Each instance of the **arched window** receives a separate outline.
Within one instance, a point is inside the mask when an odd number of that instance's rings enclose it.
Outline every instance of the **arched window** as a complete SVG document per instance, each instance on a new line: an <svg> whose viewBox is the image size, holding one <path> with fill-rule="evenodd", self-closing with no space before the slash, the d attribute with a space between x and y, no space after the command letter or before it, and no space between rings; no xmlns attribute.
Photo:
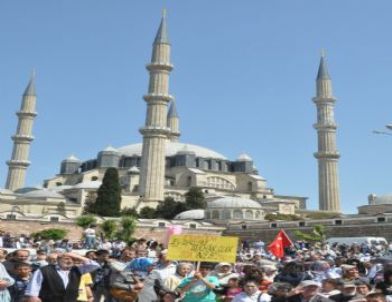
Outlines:
<svg viewBox="0 0 392 302"><path fill-rule="evenodd" d="M219 219L220 218L219 211L217 210L213 210L212 213L212 219Z"/></svg>
<svg viewBox="0 0 392 302"><path fill-rule="evenodd" d="M253 188L253 186L252 182L248 182L248 189L247 190L251 192L252 192Z"/></svg>
<svg viewBox="0 0 392 302"><path fill-rule="evenodd" d="M243 219L243 214L241 210L235 210L233 214L233 218L237 220L239 220Z"/></svg>
<svg viewBox="0 0 392 302"><path fill-rule="evenodd" d="M223 213L223 219L227 220L230 219L231 219L231 211L229 210L224 210Z"/></svg>
<svg viewBox="0 0 392 302"><path fill-rule="evenodd" d="M231 190L235 190L235 185L229 181L221 177L213 176L211 177L207 177L207 186L210 187L221 189Z"/></svg>
<svg viewBox="0 0 392 302"><path fill-rule="evenodd" d="M255 214L255 219L260 219L260 211L256 211Z"/></svg>
<svg viewBox="0 0 392 302"><path fill-rule="evenodd" d="M97 181L98 179L98 177L96 176L92 176L91 179L91 181Z"/></svg>
<svg viewBox="0 0 392 302"><path fill-rule="evenodd" d="M254 219L253 214L254 213L250 210L246 210L245 213L245 219L252 220Z"/></svg>

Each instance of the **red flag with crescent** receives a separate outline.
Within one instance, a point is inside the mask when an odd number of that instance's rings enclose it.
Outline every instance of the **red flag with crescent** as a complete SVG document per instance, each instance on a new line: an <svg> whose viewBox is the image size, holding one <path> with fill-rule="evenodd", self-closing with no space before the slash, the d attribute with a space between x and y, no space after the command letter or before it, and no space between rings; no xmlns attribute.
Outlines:
<svg viewBox="0 0 392 302"><path fill-rule="evenodd" d="M284 256L284 249L293 245L292 241L290 239L284 230L280 230L272 242L268 247L268 250L276 257L280 259Z"/></svg>

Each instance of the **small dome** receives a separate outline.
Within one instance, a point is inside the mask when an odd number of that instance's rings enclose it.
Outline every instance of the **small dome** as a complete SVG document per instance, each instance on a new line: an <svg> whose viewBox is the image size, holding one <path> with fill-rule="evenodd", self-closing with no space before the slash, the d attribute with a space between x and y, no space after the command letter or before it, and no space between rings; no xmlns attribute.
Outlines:
<svg viewBox="0 0 392 302"><path fill-rule="evenodd" d="M194 210L190 210L182 212L178 214L173 218L176 220L201 220L205 218L205 210L203 209L192 209Z"/></svg>
<svg viewBox="0 0 392 302"><path fill-rule="evenodd" d="M244 153L243 153L239 155L237 159L237 161L253 161L253 160L248 154Z"/></svg>
<svg viewBox="0 0 392 302"><path fill-rule="evenodd" d="M102 184L102 182L97 180L98 181L88 181L80 183L74 186L73 188L80 189L98 189Z"/></svg>
<svg viewBox="0 0 392 302"><path fill-rule="evenodd" d="M118 153L119 151L111 146L111 145L107 146L103 151L104 152L113 152Z"/></svg>
<svg viewBox="0 0 392 302"><path fill-rule="evenodd" d="M234 197L222 197L217 199L216 199L207 203L207 207L208 209L219 208L255 208L259 209L262 208L260 204L256 201L244 198Z"/></svg>
<svg viewBox="0 0 392 302"><path fill-rule="evenodd" d="M80 162L80 161L76 156L72 155L69 156L69 157L64 160L70 162L72 161L73 162Z"/></svg>
<svg viewBox="0 0 392 302"><path fill-rule="evenodd" d="M388 204L392 204L392 194L386 194L388 195L378 196L373 196L372 204L377 205Z"/></svg>
<svg viewBox="0 0 392 302"><path fill-rule="evenodd" d="M23 194L24 197L33 198L64 198L64 196L54 191L47 189L41 189L39 190L34 190Z"/></svg>
<svg viewBox="0 0 392 302"><path fill-rule="evenodd" d="M16 190L15 189L15 193L20 194L25 194L32 191L40 190L43 188L41 187L23 187L25 188L20 188Z"/></svg>
<svg viewBox="0 0 392 302"><path fill-rule="evenodd" d="M131 174L136 174L140 173L140 169L138 167L134 166L132 166L129 170L128 168L128 173Z"/></svg>

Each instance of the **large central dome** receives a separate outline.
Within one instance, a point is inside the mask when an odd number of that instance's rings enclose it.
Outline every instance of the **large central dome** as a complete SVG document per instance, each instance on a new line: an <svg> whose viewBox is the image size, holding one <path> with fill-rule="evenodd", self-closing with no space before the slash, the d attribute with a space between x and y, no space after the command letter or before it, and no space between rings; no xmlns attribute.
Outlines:
<svg viewBox="0 0 392 302"><path fill-rule="evenodd" d="M227 158L221 154L214 151L210 149L196 145L184 143L174 142L168 141L170 142L166 142L166 149L165 153L167 157L175 155L181 152L191 152L195 153L196 157L208 158L212 158L217 159L226 160ZM137 144L133 144L124 146L117 149L119 153L129 156L142 156L142 143Z"/></svg>

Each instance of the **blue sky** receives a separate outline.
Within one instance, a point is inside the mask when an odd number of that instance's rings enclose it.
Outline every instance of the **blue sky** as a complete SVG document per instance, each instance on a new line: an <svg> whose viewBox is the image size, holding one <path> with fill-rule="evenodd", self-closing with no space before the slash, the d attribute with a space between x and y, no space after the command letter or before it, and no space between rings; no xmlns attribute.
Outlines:
<svg viewBox="0 0 392 302"><path fill-rule="evenodd" d="M321 48L326 48L329 69L338 101L335 112L338 125L338 148L341 153L340 170L342 209L348 213L356 212L356 206L366 203L369 192L381 195L392 192L391 165L392 137L373 135L372 130L381 128L392 121L392 84L391 1L372 1L340 0L318 1L310 0L286 1L174 0L170 1L88 0L81 1L5 0L0 2L0 155L0 185L4 184L7 172L6 160L10 158L12 147L10 136L14 134L17 122L14 112L19 108L22 94L33 68L37 72L38 115L33 131L36 138L32 145L27 185L36 185L59 172L59 162L72 153L82 159L94 158L98 151L110 144L116 147L142 141L137 129L144 124L145 104L141 97L147 91L148 77L145 65L150 59L152 41L159 24L162 7L167 7L170 39L173 51L172 60L175 67L171 77L171 92L176 98L181 121L182 141L203 145L233 158L244 151L252 156L261 174L277 194L309 196L309 208L316 208L318 203L317 164L312 153L316 151L316 131L311 127L316 120L315 107L311 100L315 93L315 80Z"/></svg>

